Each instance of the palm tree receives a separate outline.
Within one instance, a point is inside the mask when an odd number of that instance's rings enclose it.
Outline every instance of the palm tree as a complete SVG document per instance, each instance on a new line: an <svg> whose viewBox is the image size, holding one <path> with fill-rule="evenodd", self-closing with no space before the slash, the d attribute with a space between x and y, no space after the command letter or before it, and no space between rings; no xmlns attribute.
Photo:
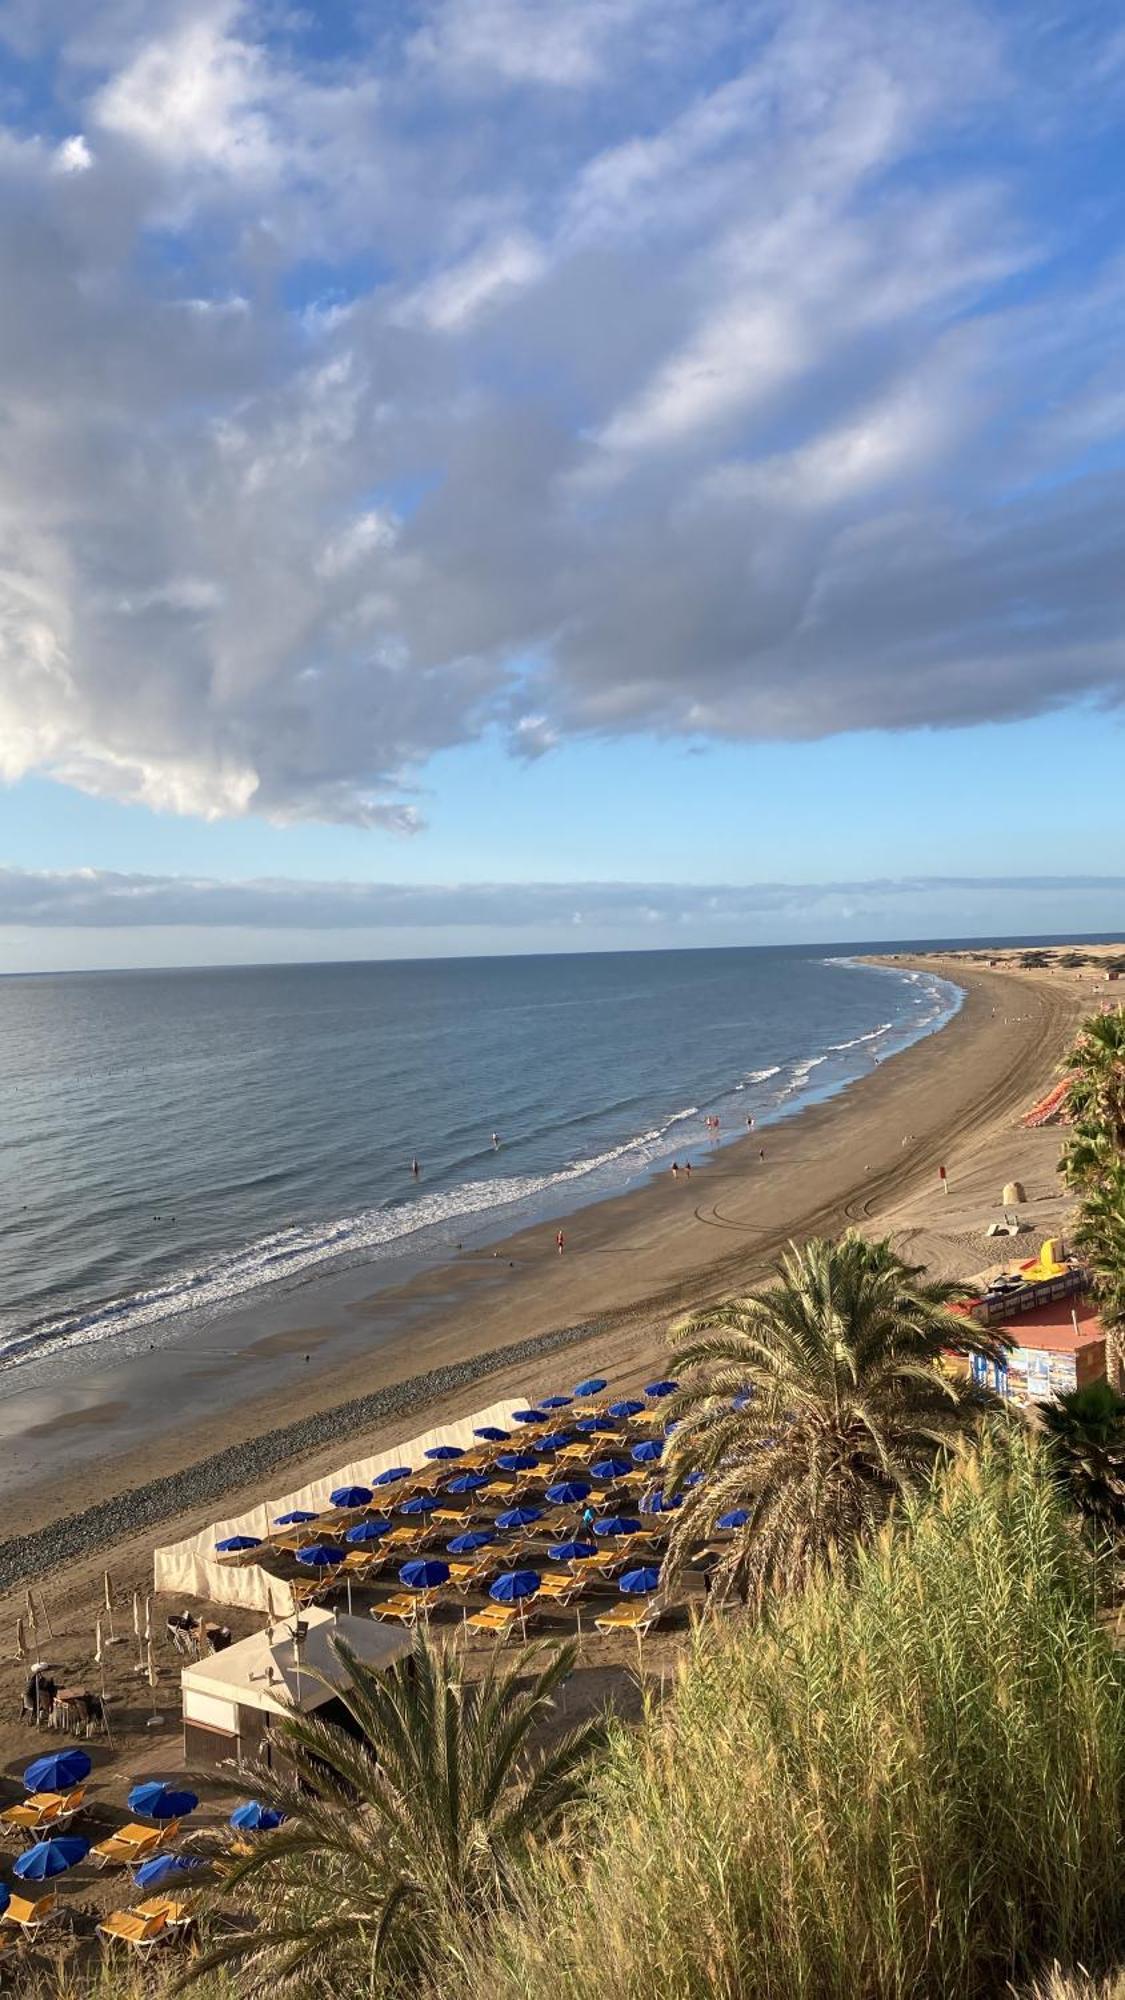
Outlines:
<svg viewBox="0 0 1125 2000"><path fill-rule="evenodd" d="M1125 1155L1125 1006L1086 1019L1063 1065L1069 1079L1068 1108L1077 1133L1096 1141L1100 1135L1111 1156Z"/></svg>
<svg viewBox="0 0 1125 2000"><path fill-rule="evenodd" d="M1072 1502L1092 1527L1117 1537L1125 1530L1125 1399L1106 1382L1096 1381L1038 1405L1056 1474Z"/></svg>
<svg viewBox="0 0 1125 2000"><path fill-rule="evenodd" d="M524 1655L516 1668L491 1665L477 1684L466 1683L452 1653L420 1635L408 1657L382 1672L364 1663L339 1639L334 1646L347 1678L337 1690L352 1727L294 1713L279 1726L282 1770L255 1769L248 1779L256 1798L285 1816L277 1830L255 1836L251 1853L224 1870L223 1900L237 1890L253 1924L214 1944L185 1974L184 1985L221 1963L238 1966L236 1990L249 1995L394 1995L411 1992L467 1947L478 1927L511 1902L521 1861L583 1788L585 1768L603 1726L593 1720L534 1751L530 1739L554 1712L556 1694L576 1662L576 1645ZM246 1773L222 1787L245 1798Z"/></svg>
<svg viewBox="0 0 1125 2000"><path fill-rule="evenodd" d="M676 1422L666 1457L666 1487L685 1495L670 1537L669 1558L674 1570L728 1510L746 1513L713 1574L720 1593L756 1596L771 1588L798 1587L818 1565L872 1539L900 1495L930 1475L935 1459L964 1432L983 1397L946 1365L943 1355L979 1356L998 1364L1010 1343L951 1309L966 1294L954 1285L921 1282L921 1269L903 1264L888 1242L871 1243L851 1231L838 1242L815 1240L791 1249L778 1267L775 1285L759 1296L733 1300L687 1318L674 1332L675 1372L688 1380L668 1412Z"/></svg>

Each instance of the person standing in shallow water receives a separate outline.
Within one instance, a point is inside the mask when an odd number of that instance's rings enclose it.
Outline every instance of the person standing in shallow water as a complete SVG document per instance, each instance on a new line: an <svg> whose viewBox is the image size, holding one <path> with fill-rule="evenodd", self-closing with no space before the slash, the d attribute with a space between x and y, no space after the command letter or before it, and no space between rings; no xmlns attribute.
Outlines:
<svg viewBox="0 0 1125 2000"><path fill-rule="evenodd" d="M565 1238L563 1230L561 1228L557 1231L556 1238L556 1245L557 1251L560 1256L564 1253L565 1245Z"/></svg>
<svg viewBox="0 0 1125 2000"><path fill-rule="evenodd" d="M418 1160L415 1156L412 1161L411 1168L411 1175L416 1179L420 1177L420 1165Z"/></svg>

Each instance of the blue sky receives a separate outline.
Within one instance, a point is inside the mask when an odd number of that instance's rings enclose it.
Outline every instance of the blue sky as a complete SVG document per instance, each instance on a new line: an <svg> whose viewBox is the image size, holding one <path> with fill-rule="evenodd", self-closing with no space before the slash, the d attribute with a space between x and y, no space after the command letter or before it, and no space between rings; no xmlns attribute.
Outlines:
<svg viewBox="0 0 1125 2000"><path fill-rule="evenodd" d="M1104 6L917 4L901 11L854 0L446 0L308 10L214 0L12 0L0 21L0 417L0 969L250 958L1124 928L1120 784L1125 594L1125 264L1122 231L1125 29ZM316 895L279 905L277 885L325 885L319 922Z"/></svg>

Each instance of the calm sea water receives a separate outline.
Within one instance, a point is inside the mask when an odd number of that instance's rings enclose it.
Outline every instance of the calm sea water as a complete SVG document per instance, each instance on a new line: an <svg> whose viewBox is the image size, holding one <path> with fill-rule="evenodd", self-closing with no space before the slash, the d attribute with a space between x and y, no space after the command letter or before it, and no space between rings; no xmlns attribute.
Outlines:
<svg viewBox="0 0 1125 2000"><path fill-rule="evenodd" d="M957 990L931 975L857 967L818 951L745 950L33 977L0 981L0 1367L76 1344L113 1342L118 1353L179 1313L216 1317L267 1285L289 1287L346 1264L394 1260L488 1239L530 1220L624 1189L676 1157L701 1162L714 1140L704 1120L717 1116L724 1139L782 1117L841 1088L883 1056L941 1025L958 1003Z"/></svg>

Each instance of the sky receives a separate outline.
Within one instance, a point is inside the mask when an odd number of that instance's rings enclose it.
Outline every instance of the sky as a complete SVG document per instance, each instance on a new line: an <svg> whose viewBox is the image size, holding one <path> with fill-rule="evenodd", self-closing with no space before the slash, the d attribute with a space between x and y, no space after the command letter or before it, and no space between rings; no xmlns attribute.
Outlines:
<svg viewBox="0 0 1125 2000"><path fill-rule="evenodd" d="M0 969L1125 930L1122 702L1125 686L1125 23L1103 0L910 0L416 0L255 0L2 0L0 51Z"/></svg>

